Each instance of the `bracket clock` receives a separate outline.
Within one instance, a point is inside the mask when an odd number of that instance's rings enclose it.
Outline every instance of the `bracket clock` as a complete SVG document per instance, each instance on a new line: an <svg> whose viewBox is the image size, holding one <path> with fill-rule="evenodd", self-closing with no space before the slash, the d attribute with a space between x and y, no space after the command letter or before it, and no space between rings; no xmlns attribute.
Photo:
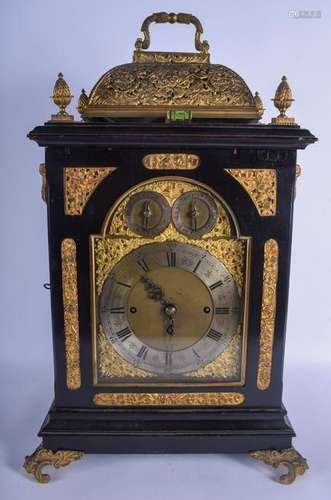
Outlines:
<svg viewBox="0 0 331 500"><path fill-rule="evenodd" d="M308 130L300 128L286 113L293 100L287 79L283 77L273 100L280 113L270 124L259 124L264 108L258 93L252 94L244 80L230 68L209 62L209 44L201 38L203 31L200 21L191 14L158 13L149 16L142 24L143 37L136 40L133 62L110 69L98 80L88 96L83 89L77 108L83 120L77 121L65 111L72 95L61 73L54 87L53 100L60 109L48 122L30 132L29 138L46 148L45 162L41 167L43 197L47 205L50 265L50 285L55 374L55 397L39 433L42 443L23 465L39 482L49 482L44 466L62 467L88 453L246 453L273 466L286 465L289 471L279 479L287 485L308 468L306 460L291 446L294 432L282 403L282 378L289 277L293 205L297 175L296 152L317 140ZM192 24L195 28L195 53L150 52L150 26L151 22Z"/></svg>

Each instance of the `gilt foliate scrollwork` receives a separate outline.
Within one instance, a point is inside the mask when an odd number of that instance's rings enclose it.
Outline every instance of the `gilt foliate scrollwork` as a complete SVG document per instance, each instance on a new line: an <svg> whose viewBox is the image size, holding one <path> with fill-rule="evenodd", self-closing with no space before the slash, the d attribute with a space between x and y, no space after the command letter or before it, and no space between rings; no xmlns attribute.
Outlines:
<svg viewBox="0 0 331 500"><path fill-rule="evenodd" d="M122 258L133 250L150 241L133 233L128 226L125 216L127 202L134 193L149 190L162 194L167 200L171 206L181 194L194 190L204 190L204 186L176 179L155 179L134 188L121 199L108 213L103 224L102 235L91 237L91 248L93 263L92 287L96 298L101 292L105 279L113 267ZM230 218L220 200L214 198L218 205L218 221L212 230L194 243L224 263L227 268L234 278L239 294L243 297L246 280L245 271L245 261L247 257L248 243L246 239L236 239ZM94 328L94 337L96 357L95 370L95 379L103 383L116 383L123 377L128 379L152 377L153 373L135 367L126 362L114 349L97 322ZM246 327L240 327L224 352L209 364L197 371L187 374L188 377L197 377L201 379L211 377L225 383L235 380L240 384L244 376L242 365L244 357L243 337ZM153 238L153 242L159 242L172 240L187 243L193 242L186 236L179 233L171 223L161 234Z"/></svg>
<svg viewBox="0 0 331 500"><path fill-rule="evenodd" d="M154 169L159 170L165 169L178 170L176 169L189 170L195 169L200 165L200 160L199 156L193 154L179 153L158 153L154 154L150 154L146 155L143 159L143 165L148 169Z"/></svg>
<svg viewBox="0 0 331 500"><path fill-rule="evenodd" d="M260 450L251 452L250 456L255 459L263 461L265 464L270 465L277 469L280 465L285 466L288 470L287 474L281 475L279 479L279 483L286 485L292 484L298 475L303 475L309 468L306 459L301 456L294 448L286 448L288 449L274 450L275 449L267 450Z"/></svg>
<svg viewBox="0 0 331 500"><path fill-rule="evenodd" d="M80 357L79 323L78 306L77 272L76 249L76 244L73 239L67 238L62 241L61 248L62 276L63 303L64 321L64 335L65 345L66 367L66 379L67 387L72 390L80 388L81 384Z"/></svg>
<svg viewBox="0 0 331 500"><path fill-rule="evenodd" d="M141 246L142 242L141 238L99 237L95 235L92 239L92 254L94 262L94 274L92 278L93 288L96 295L100 294L106 277L117 262L128 253ZM97 359L96 367L98 379L113 381L122 377L130 379L137 377L143 379L155 376L152 372L147 372L128 363L115 351L99 324L94 331ZM245 283L245 261L247 241L238 239L211 239L194 241L196 245L204 249L224 263L234 278L239 293L242 297ZM223 353L210 363L196 371L186 374L187 377L196 377L200 379L211 377L225 382L240 379L241 367L243 351L243 329L241 325L237 332ZM178 233L173 228L170 239L178 241L189 242L188 238ZM154 238L153 241L163 241L163 234Z"/></svg>
<svg viewBox="0 0 331 500"><path fill-rule="evenodd" d="M48 474L43 473L43 468L47 466L52 466L57 469L68 465L72 462L81 458L83 454L79 451L65 450L52 451L52 450L44 448L40 445L31 456L26 456L23 466L28 474L32 474L39 483L48 483L51 479Z"/></svg>
<svg viewBox="0 0 331 500"><path fill-rule="evenodd" d="M66 167L64 170L64 214L73 216L82 214L85 206L90 197L103 179L116 170L117 167Z"/></svg>
<svg viewBox="0 0 331 500"><path fill-rule="evenodd" d="M102 379L111 379L124 377L129 378L150 378L156 375L154 373L136 367L121 357L113 347L107 338L100 324L97 335L97 346L98 362L97 366L98 372L98 376ZM241 327L239 327L237 332L231 340L225 351L214 360L196 371L185 374L186 377L195 377L204 378L211 377L225 380L234 380L239 379L241 366L242 342Z"/></svg>
<svg viewBox="0 0 331 500"><path fill-rule="evenodd" d="M203 378L211 377L217 379L222 379L224 382L234 380L239 380L241 368L242 342L242 338L241 325L240 325L236 334L235 334L226 348L215 360L196 370L194 372L186 373L185 376L190 377L194 376L203 380Z"/></svg>
<svg viewBox="0 0 331 500"><path fill-rule="evenodd" d="M278 243L274 239L270 239L265 242L264 251L263 282L260 330L260 342L258 368L257 381L257 387L261 390L266 390L270 386L272 363L274 338L277 297L278 265Z"/></svg>
<svg viewBox="0 0 331 500"><path fill-rule="evenodd" d="M131 377L144 378L153 377L153 373L136 367L120 356L109 341L100 324L99 326L97 335L98 373L99 377L103 379L127 377Z"/></svg>
<svg viewBox="0 0 331 500"><path fill-rule="evenodd" d="M256 109L254 98L246 84L239 75L223 65L172 63L137 63L133 64L126 64L113 68L104 75L97 84L90 95L88 107L97 105L108 106L117 106L121 105L148 106L168 105L177 106L230 106L252 107Z"/></svg>
<svg viewBox="0 0 331 500"><path fill-rule="evenodd" d="M133 56L133 63L121 65L111 69L100 78L93 88L83 115L84 119L95 117L111 117L115 118L132 117L167 117L169 111L188 112L192 118L211 118L220 117L259 120L263 113L262 101L258 95L253 96L245 81L235 72L223 65L211 65L209 58L209 43L201 38L203 31L200 21L192 14L159 12L147 17L141 27L144 37L137 39ZM195 41L196 53L174 52L151 52L143 51L150 46L149 26L152 22L193 24L196 28Z"/></svg>
<svg viewBox="0 0 331 500"><path fill-rule="evenodd" d="M98 186L103 179L116 170L117 167L65 167L63 174L64 202L64 213L67 215L81 215L87 202Z"/></svg>
<svg viewBox="0 0 331 500"><path fill-rule="evenodd" d="M231 168L224 170L235 178L247 192L251 198L260 216L273 216L276 214L277 206L277 171L274 169L235 169Z"/></svg>
<svg viewBox="0 0 331 500"><path fill-rule="evenodd" d="M94 403L99 406L191 406L216 406L237 406L242 404L245 400L244 394L236 392L222 392L207 393L202 393L99 393L94 396Z"/></svg>
<svg viewBox="0 0 331 500"><path fill-rule="evenodd" d="M139 238L125 238L114 236L103 237L101 236L92 236L92 250L95 261L95 285L97 294L100 295L105 279L111 270L125 255L138 248L144 243L151 242L151 240ZM240 295L242 294L245 279L244 262L246 251L246 239L220 239L208 238L193 241L195 245L201 248L223 262L233 277ZM153 242L172 241L170 240L186 243L193 242L187 237L180 234L173 228L170 233L167 229L164 233L153 238Z"/></svg>
<svg viewBox="0 0 331 500"><path fill-rule="evenodd" d="M136 50L134 52L133 61L136 63L201 63L209 63L210 59L209 53L198 52L194 53L176 52L147 52Z"/></svg>

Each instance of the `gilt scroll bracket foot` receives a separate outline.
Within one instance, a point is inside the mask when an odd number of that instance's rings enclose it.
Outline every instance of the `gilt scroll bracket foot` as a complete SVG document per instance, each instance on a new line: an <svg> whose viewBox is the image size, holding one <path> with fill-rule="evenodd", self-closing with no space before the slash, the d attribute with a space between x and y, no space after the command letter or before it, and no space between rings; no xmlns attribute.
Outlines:
<svg viewBox="0 0 331 500"><path fill-rule="evenodd" d="M81 458L83 454L82 452L70 450L62 450L54 451L44 448L40 445L31 455L25 457L25 460L23 466L27 473L32 474L38 482L44 484L49 482L51 478L49 474L43 473L43 468L47 466L52 466L57 469L68 465L72 462Z"/></svg>
<svg viewBox="0 0 331 500"><path fill-rule="evenodd" d="M287 473L280 476L279 481L281 484L288 485L294 482L298 475L303 475L309 468L306 459L299 454L293 447L289 448L277 450L275 449L259 450L250 452L250 456L255 459L263 461L266 465L272 465L275 469L280 466L284 466L288 469Z"/></svg>

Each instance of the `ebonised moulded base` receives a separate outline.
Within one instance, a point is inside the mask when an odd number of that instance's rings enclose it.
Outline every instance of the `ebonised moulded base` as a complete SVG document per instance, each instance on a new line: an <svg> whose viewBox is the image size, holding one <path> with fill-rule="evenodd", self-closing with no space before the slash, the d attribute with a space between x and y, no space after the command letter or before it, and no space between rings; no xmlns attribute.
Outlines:
<svg viewBox="0 0 331 500"><path fill-rule="evenodd" d="M291 439L295 434L284 409L237 409L217 410L213 409L200 411L196 409L131 409L59 409L51 407L38 436L42 437L44 447L52 450L63 449L73 449L88 453L242 453L257 449L276 448L287 448L291 446Z"/></svg>
<svg viewBox="0 0 331 500"><path fill-rule="evenodd" d="M43 472L43 468L51 465L55 468L63 467L82 457L85 453L248 453L252 457L276 468L281 465L287 467L287 473L280 476L279 481L283 484L292 484L298 475L303 475L308 468L307 462L291 445L292 438L295 434L286 414L285 408L208 410L166 409L119 409L60 409L52 406L46 417L39 434L42 438L42 444L29 456L25 458L24 467L39 483L48 483L51 477Z"/></svg>

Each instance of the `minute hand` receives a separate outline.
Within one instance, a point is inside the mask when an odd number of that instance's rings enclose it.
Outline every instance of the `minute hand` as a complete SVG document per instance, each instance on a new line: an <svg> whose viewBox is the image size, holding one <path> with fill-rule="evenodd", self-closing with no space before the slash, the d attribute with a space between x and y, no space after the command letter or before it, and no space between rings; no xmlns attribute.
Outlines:
<svg viewBox="0 0 331 500"><path fill-rule="evenodd" d="M174 304L166 304L164 308L164 313L166 317L167 321L167 325L166 330L167 335L172 336L175 334L175 323L174 318L177 310Z"/></svg>

